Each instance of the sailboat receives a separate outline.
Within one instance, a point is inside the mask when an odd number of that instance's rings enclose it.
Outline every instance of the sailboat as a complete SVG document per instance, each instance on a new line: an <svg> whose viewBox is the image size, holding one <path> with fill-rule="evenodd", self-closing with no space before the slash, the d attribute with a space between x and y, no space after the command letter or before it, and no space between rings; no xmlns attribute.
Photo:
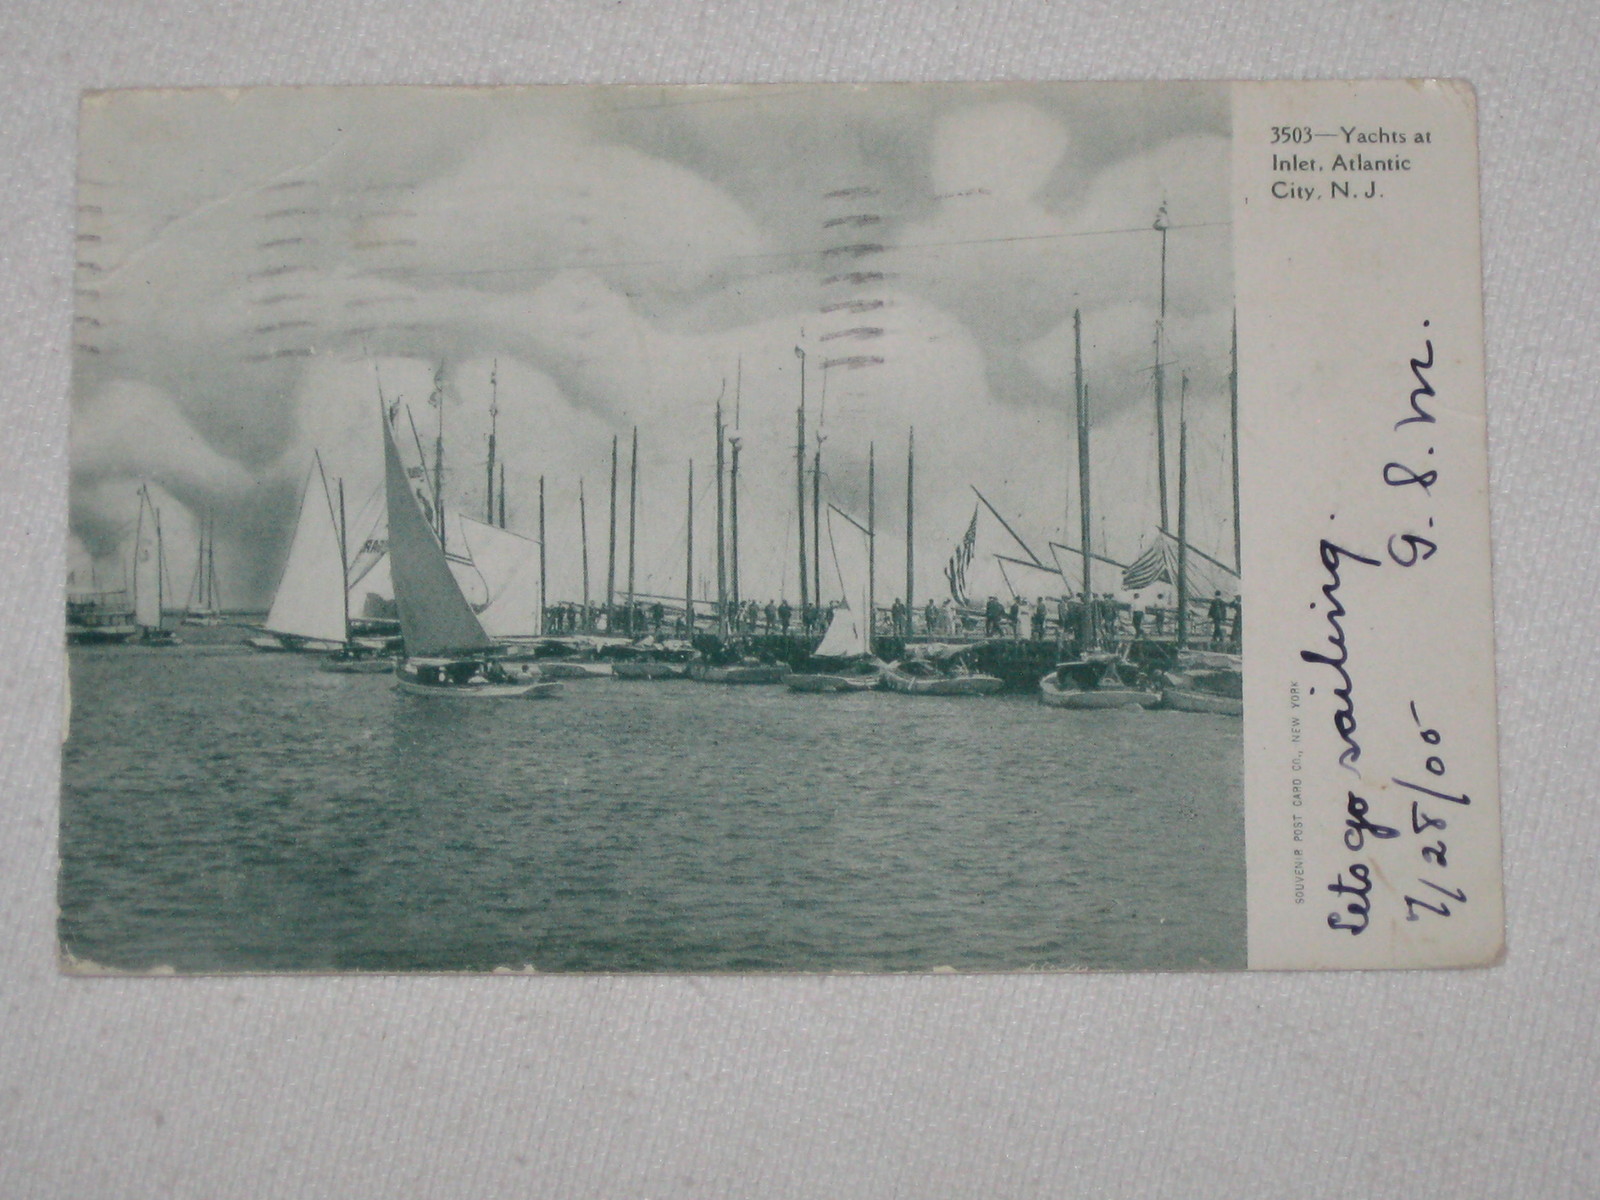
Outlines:
<svg viewBox="0 0 1600 1200"><path fill-rule="evenodd" d="M214 515L206 514L200 520L196 569L182 623L186 625L214 627L224 623L221 613L220 594L216 581Z"/></svg>
<svg viewBox="0 0 1600 1200"><path fill-rule="evenodd" d="M397 687L406 693L422 696L493 698L555 695L562 685L548 682L511 682L494 656L496 645L463 593L437 533L424 515L399 455L389 420L383 420L390 568L407 656L396 668Z"/></svg>
<svg viewBox="0 0 1600 1200"><path fill-rule="evenodd" d="M149 494L147 485L139 488L140 505L134 544L133 597L134 623L139 629L139 639L144 644L154 646L173 646L181 643L174 632L163 627L164 591L166 570L159 512Z"/></svg>
<svg viewBox="0 0 1600 1200"><path fill-rule="evenodd" d="M785 684L793 691L831 693L868 690L880 686L883 663L872 654L869 618L869 532L840 510L830 504L826 518L834 568L844 600L833 607L824 637L813 653L812 664L822 669L791 673L784 677Z"/></svg>
<svg viewBox="0 0 1600 1200"><path fill-rule="evenodd" d="M264 634L247 640L257 650L332 653L345 647L348 636L347 602L344 582L347 563L336 509L320 459L316 454L301 494L296 527L284 570L262 629Z"/></svg>

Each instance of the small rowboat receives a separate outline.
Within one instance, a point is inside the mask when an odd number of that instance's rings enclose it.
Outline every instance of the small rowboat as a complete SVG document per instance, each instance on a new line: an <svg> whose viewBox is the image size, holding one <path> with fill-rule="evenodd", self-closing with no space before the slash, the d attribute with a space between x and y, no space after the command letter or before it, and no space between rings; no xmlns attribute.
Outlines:
<svg viewBox="0 0 1600 1200"><path fill-rule="evenodd" d="M688 677L700 681L727 684L775 684L783 681L788 672L786 667L752 661L723 665L715 665L703 662L690 664L688 668Z"/></svg>
<svg viewBox="0 0 1600 1200"><path fill-rule="evenodd" d="M1243 717L1243 699L1185 688L1169 687L1161 692L1161 704L1163 708L1180 711Z"/></svg>
<svg viewBox="0 0 1600 1200"><path fill-rule="evenodd" d="M1054 672L1044 675L1039 684L1040 701L1047 706L1078 710L1138 708L1153 708L1162 700L1162 693L1152 690L1123 687L1100 687L1089 689L1062 686Z"/></svg>
<svg viewBox="0 0 1600 1200"><path fill-rule="evenodd" d="M960 672L946 673L927 660L913 659L889 665L882 669L883 686L888 690L904 694L950 696L968 696L992 694L1003 688L1003 681L997 677L975 672Z"/></svg>
<svg viewBox="0 0 1600 1200"><path fill-rule="evenodd" d="M619 660L612 663L611 668L614 676L621 679L648 680L682 679L687 677L688 670L687 663L640 659L642 660Z"/></svg>
<svg viewBox="0 0 1600 1200"><path fill-rule="evenodd" d="M864 659L836 671L792 673L785 676L783 682L793 691L812 693L832 693L865 691L877 688L881 685L884 664L878 661Z"/></svg>
<svg viewBox="0 0 1600 1200"><path fill-rule="evenodd" d="M582 660L540 659L536 663L539 674L546 679L556 679L577 680L610 677L614 674L613 665L606 662Z"/></svg>
<svg viewBox="0 0 1600 1200"><path fill-rule="evenodd" d="M563 684L535 679L511 679L495 665L472 660L424 660L404 660L395 668L396 688L409 695L457 698L546 698L560 694Z"/></svg>
<svg viewBox="0 0 1600 1200"><path fill-rule="evenodd" d="M1243 681L1242 659L1238 656L1212 652L1184 652L1175 668L1163 676L1163 707L1172 710L1240 717L1243 713L1242 685Z"/></svg>
<svg viewBox="0 0 1600 1200"><path fill-rule="evenodd" d="M1039 694L1041 703L1053 707L1080 710L1139 708L1153 708L1161 702L1162 694L1156 689L1130 686L1123 681L1113 658L1096 656L1073 662L1059 664L1057 668L1039 679Z"/></svg>

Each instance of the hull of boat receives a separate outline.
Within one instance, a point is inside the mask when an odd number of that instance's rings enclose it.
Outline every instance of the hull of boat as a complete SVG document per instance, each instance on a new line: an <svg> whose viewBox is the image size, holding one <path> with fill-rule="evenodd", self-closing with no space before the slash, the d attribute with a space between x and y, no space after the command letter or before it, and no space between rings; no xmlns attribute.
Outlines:
<svg viewBox="0 0 1600 1200"><path fill-rule="evenodd" d="M1243 699L1218 695L1189 689L1167 688L1161 694L1162 707L1172 710L1243 717Z"/></svg>
<svg viewBox="0 0 1600 1200"><path fill-rule="evenodd" d="M331 654L342 649L342 643L328 642L307 639L285 638L270 634L253 636L246 639L246 644L254 650L271 653Z"/></svg>
<svg viewBox="0 0 1600 1200"><path fill-rule="evenodd" d="M727 666L713 666L705 664L691 664L688 669L688 677L704 682L728 684L775 684L783 681L788 669L781 666L735 664Z"/></svg>
<svg viewBox="0 0 1600 1200"><path fill-rule="evenodd" d="M784 677L783 681L790 690L808 693L828 693L857 692L875 689L880 685L879 675L865 676L822 674L791 674Z"/></svg>
<svg viewBox="0 0 1600 1200"><path fill-rule="evenodd" d="M324 660L320 665L320 669L329 673L350 674L384 674L393 673L395 665L393 658L372 658L347 659L331 658Z"/></svg>
<svg viewBox="0 0 1600 1200"><path fill-rule="evenodd" d="M440 698L461 699L547 698L558 695L563 685L553 682L501 683L474 681L463 684L425 684L413 682L404 678L396 678L396 688L405 694Z"/></svg>
<svg viewBox="0 0 1600 1200"><path fill-rule="evenodd" d="M997 692L1003 687L1003 681L996 677L979 674L963 676L931 678L918 678L905 675L891 669L883 673L883 685L887 690L910 695L961 696L987 695Z"/></svg>
<svg viewBox="0 0 1600 1200"><path fill-rule="evenodd" d="M1041 681L1039 694L1041 702L1048 706L1076 710L1098 710L1131 708L1152 708L1161 702L1161 693L1139 689L1120 687L1088 689L1062 689L1055 682L1053 676L1047 676Z"/></svg>
<svg viewBox="0 0 1600 1200"><path fill-rule="evenodd" d="M619 661L611 664L612 674L617 678L637 680L661 680L686 678L688 673L687 664L679 663L636 661Z"/></svg>
<svg viewBox="0 0 1600 1200"><path fill-rule="evenodd" d="M77 627L68 626L66 633L67 643L77 645L120 644L127 643L139 633L135 626Z"/></svg>
<svg viewBox="0 0 1600 1200"><path fill-rule="evenodd" d="M614 673L612 664L607 663L554 660L542 660L535 663L539 675L544 679L567 680L576 680L611 677Z"/></svg>

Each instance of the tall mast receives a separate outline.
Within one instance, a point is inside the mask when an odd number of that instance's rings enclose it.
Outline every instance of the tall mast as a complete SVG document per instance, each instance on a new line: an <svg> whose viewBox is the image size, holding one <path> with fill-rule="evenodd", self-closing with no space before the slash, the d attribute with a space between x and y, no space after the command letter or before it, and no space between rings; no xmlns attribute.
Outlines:
<svg viewBox="0 0 1600 1200"><path fill-rule="evenodd" d="M686 511L687 542L685 568L685 631L688 636L693 637L695 621L693 577L694 567L694 482L693 463L691 459L688 465L688 477Z"/></svg>
<svg viewBox="0 0 1600 1200"><path fill-rule="evenodd" d="M799 576L802 618L809 601L809 590L806 546L805 461L805 351L797 345L795 352L800 364L800 403L797 412L796 468Z"/></svg>
<svg viewBox="0 0 1600 1200"><path fill-rule="evenodd" d="M197 564L193 588L195 609L203 612L207 610L206 559L206 539L207 515L201 514L198 527L199 537L197 549Z"/></svg>
<svg viewBox="0 0 1600 1200"><path fill-rule="evenodd" d="M816 446L813 473L812 508L812 537L813 593L816 609L821 610L823 603L823 593L821 575L821 514L820 493L822 473L821 462L823 436L819 429L816 436Z"/></svg>
<svg viewBox="0 0 1600 1200"><path fill-rule="evenodd" d="M909 430L906 485L906 528L905 627L903 632L909 637L913 626L912 612L914 601L914 483L915 470L914 453L914 428Z"/></svg>
<svg viewBox="0 0 1600 1200"><path fill-rule="evenodd" d="M728 438L731 451L729 485L730 544L729 581L729 595L735 614L739 611L741 598L740 587L739 524L739 468L741 440L737 435Z"/></svg>
<svg viewBox="0 0 1600 1200"><path fill-rule="evenodd" d="M731 602L735 612L739 611L741 600L740 575L739 498L739 464L742 439L738 435L741 416L742 372L742 355L738 360L736 370L735 407L735 434L729 438L731 453L729 490L730 522L730 544L729 589Z"/></svg>
<svg viewBox="0 0 1600 1200"><path fill-rule="evenodd" d="M499 517L498 524L501 529L505 528L507 523L506 512L506 469L503 461L500 465L499 484Z"/></svg>
<svg viewBox="0 0 1600 1200"><path fill-rule="evenodd" d="M164 545L162 537L159 509L152 504L152 510L156 541L157 561L157 606L156 610L157 628L161 627L164 605L164 586L166 570L164 556Z"/></svg>
<svg viewBox="0 0 1600 1200"><path fill-rule="evenodd" d="M539 478L538 505L539 568L539 611L537 615L537 627L540 633L545 633L545 615L548 611L546 531L545 479L542 474Z"/></svg>
<svg viewBox="0 0 1600 1200"><path fill-rule="evenodd" d="M616 528L617 508L616 499L618 464L618 438L614 434L611 453L609 524L606 589L606 605L605 609L608 632L612 622L615 592L616 543Z"/></svg>
<svg viewBox="0 0 1600 1200"><path fill-rule="evenodd" d="M1084 647L1092 648L1095 643L1095 629L1092 617L1093 603L1090 544L1091 534L1091 495L1088 398L1088 391L1083 374L1081 338L1081 310L1074 311L1075 378L1081 551L1083 604L1082 609L1082 638Z"/></svg>
<svg viewBox="0 0 1600 1200"><path fill-rule="evenodd" d="M635 559L638 470L638 432L636 424L632 432L630 471L628 545L627 574L627 606L626 629L631 636L634 632L635 592Z"/></svg>
<svg viewBox="0 0 1600 1200"><path fill-rule="evenodd" d="M586 513L586 504L584 486L584 481L580 477L579 504L582 587L583 618L586 625L590 618L590 584Z"/></svg>
<svg viewBox="0 0 1600 1200"><path fill-rule="evenodd" d="M875 483L875 444L869 442L868 495L868 610L865 616L868 653L873 651L873 636L875 628L876 600L875 577L876 560Z"/></svg>
<svg viewBox="0 0 1600 1200"><path fill-rule="evenodd" d="M1187 526L1187 456L1186 401L1189 375L1185 371L1181 377L1179 424L1178 481L1178 516L1177 645L1179 650L1185 649L1187 643L1188 615L1187 556L1188 549Z"/></svg>
<svg viewBox="0 0 1600 1200"><path fill-rule="evenodd" d="M725 639L728 635L728 625L725 550L724 443L721 403L720 398L715 408L716 466L716 526L717 612L719 636Z"/></svg>
<svg viewBox="0 0 1600 1200"><path fill-rule="evenodd" d="M145 512L148 500L147 485L141 484L139 491L139 503L132 560L131 585L130 589L136 622L139 609L140 560L143 549L143 528Z"/></svg>
<svg viewBox="0 0 1600 1200"><path fill-rule="evenodd" d="M1229 378L1232 475L1233 533L1235 556L1235 572L1242 575L1242 550L1240 498L1238 399L1238 356L1237 315L1235 309L1232 329L1231 366Z"/></svg>
<svg viewBox="0 0 1600 1200"><path fill-rule="evenodd" d="M206 608L207 613L222 613L222 601L216 589L216 516L214 512L206 516L205 561L205 573L206 589L211 594L211 599ZM1239 477L1235 471L1235 478Z"/></svg>
<svg viewBox="0 0 1600 1200"><path fill-rule="evenodd" d="M498 402L497 397L497 360L495 360L491 372L491 382L492 396L489 411L491 426L488 438L486 501L486 522L491 525L496 525L495 501L497 429Z"/></svg>
<svg viewBox="0 0 1600 1200"><path fill-rule="evenodd" d="M1156 416L1160 526L1164 533L1169 527L1168 481L1164 405L1164 331L1167 290L1166 284L1168 219L1164 200L1152 227L1160 233L1160 296L1155 341L1154 383Z"/></svg>
<svg viewBox="0 0 1600 1200"><path fill-rule="evenodd" d="M350 640L349 558L347 531L347 521L344 486L342 476L337 484L341 568L343 615L346 642Z"/></svg>
<svg viewBox="0 0 1600 1200"><path fill-rule="evenodd" d="M434 508L441 548L445 550L446 534L446 525L442 500L444 448L444 410L445 406L443 377L444 367L442 361L434 375L434 389L430 400L437 409L438 417L433 472Z"/></svg>

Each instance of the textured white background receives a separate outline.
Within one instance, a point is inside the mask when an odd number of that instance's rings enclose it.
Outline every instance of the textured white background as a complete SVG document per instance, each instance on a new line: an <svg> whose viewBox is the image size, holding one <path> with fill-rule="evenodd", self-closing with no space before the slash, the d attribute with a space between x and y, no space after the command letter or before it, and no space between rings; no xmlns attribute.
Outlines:
<svg viewBox="0 0 1600 1200"><path fill-rule="evenodd" d="M373 0L294 0L257 4L11 2L0 8L0 447L0 1091L0 1197L1219 1197L1593 1197L1600 1194L1600 804L1600 688L1600 360L1597 355L1600 16L1590 3L1310 3L1154 4L730 2L381 4ZM1510 954L1498 970L1437 974L849 979L472 979L64 980L53 969L52 912L75 102L83 86L329 82L675 81L1423 75L1462 75L1479 88Z"/></svg>

